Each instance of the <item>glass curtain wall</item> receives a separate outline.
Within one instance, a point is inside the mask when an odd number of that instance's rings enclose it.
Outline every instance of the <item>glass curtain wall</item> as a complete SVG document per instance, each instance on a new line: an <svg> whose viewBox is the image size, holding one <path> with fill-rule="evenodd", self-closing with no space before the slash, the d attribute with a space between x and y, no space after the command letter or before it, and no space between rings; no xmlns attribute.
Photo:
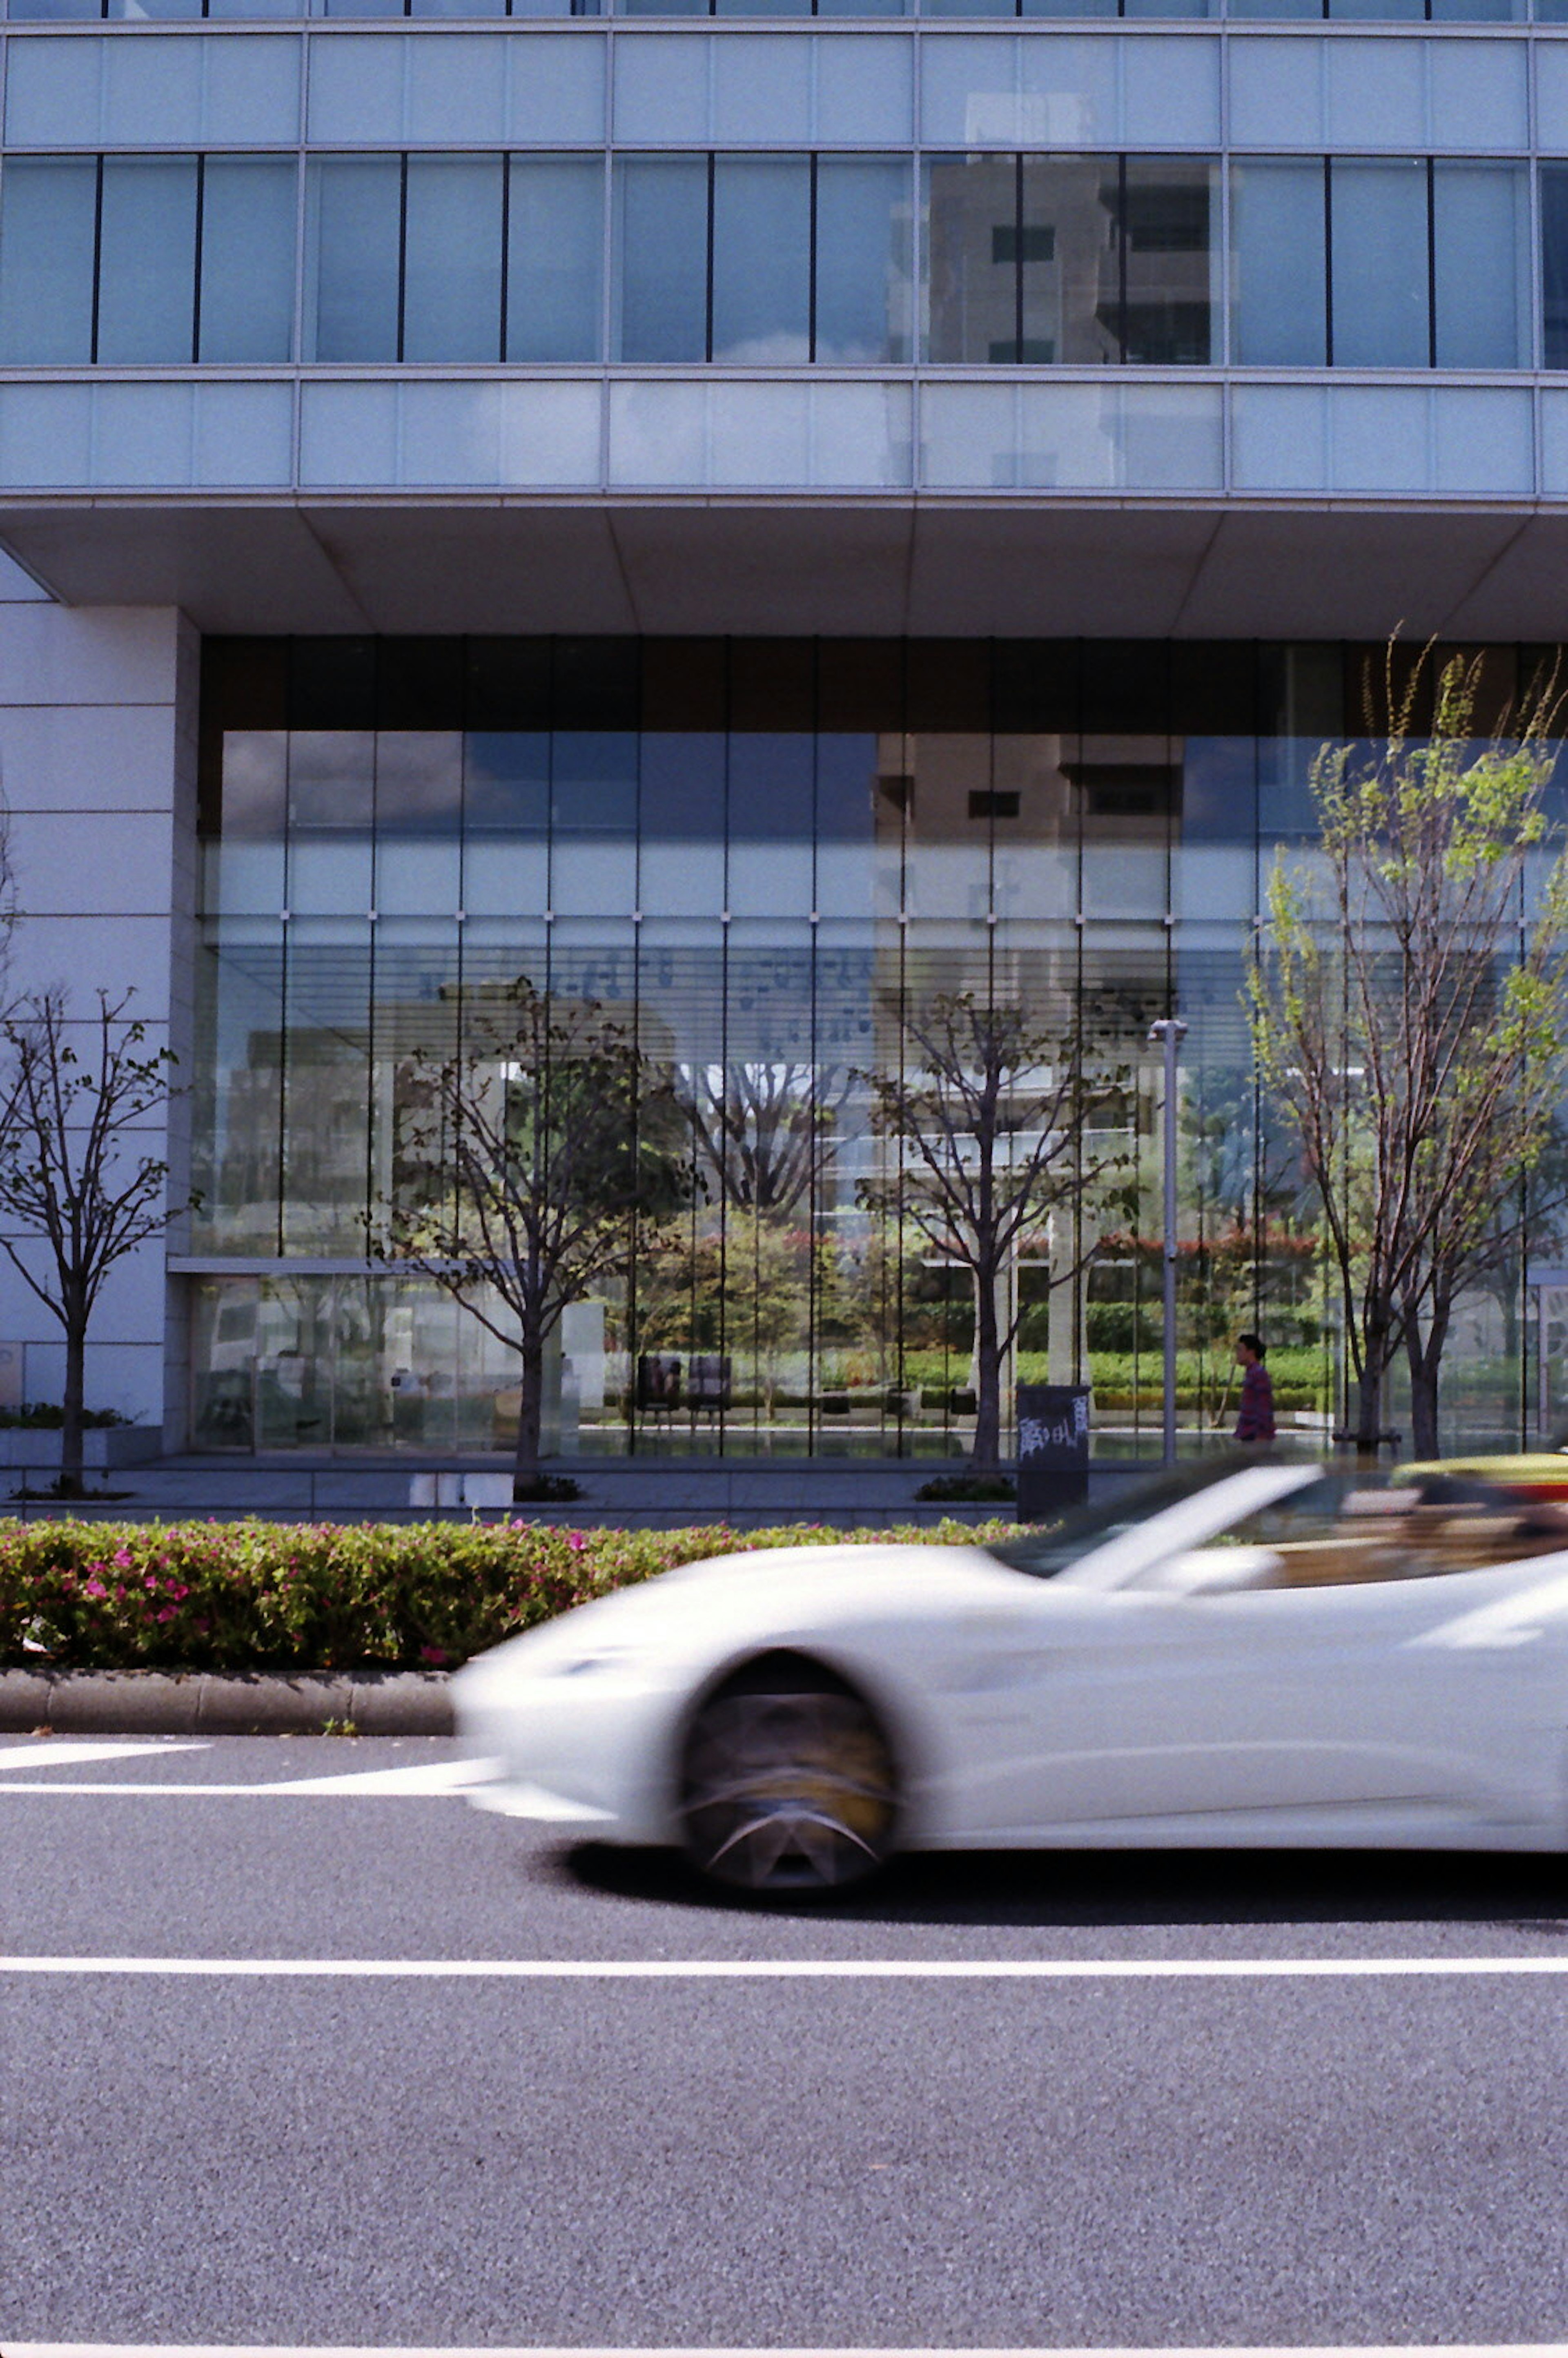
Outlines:
<svg viewBox="0 0 1568 2358"><path fill-rule="evenodd" d="M1342 1381L1308 1194L1255 1086L1242 996L1273 850L1311 840L1311 758L1360 713L1368 651L1335 645L337 639L209 642L205 650L195 1235L195 1441L209 1447L482 1448L504 1444L516 1408L514 1354L433 1282L366 1264L366 1238L402 1184L400 1144L427 1096L417 1067L491 1042L519 978L575 1020L589 1008L633 1034L676 1109L679 1199L626 1231L622 1271L568 1312L550 1381L557 1437L590 1450L962 1454L974 1417L975 1297L965 1266L907 1216L922 1138L877 1120L891 1081L918 1069L935 1010L957 1000L1021 1011L1039 1040L1071 1040L1101 1077L1069 1146L1081 1183L1021 1238L1004 1284L1019 1328L1004 1380L1090 1380L1099 1452L1156 1450L1161 1417L1160 1076L1149 1023L1173 1010L1186 1019L1179 1112L1180 1405L1187 1431L1234 1422L1233 1335L1264 1330L1285 1425L1321 1433L1342 1413ZM1454 1441L1517 1438L1547 1411L1521 1268L1465 1310L1448 1377ZM1501 696L1535 655L1507 648L1487 656Z"/></svg>

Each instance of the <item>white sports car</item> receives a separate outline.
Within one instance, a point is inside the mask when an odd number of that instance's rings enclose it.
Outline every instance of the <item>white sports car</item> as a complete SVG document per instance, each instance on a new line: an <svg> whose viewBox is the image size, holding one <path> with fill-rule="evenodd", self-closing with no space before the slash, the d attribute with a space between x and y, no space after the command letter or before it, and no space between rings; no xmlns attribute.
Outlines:
<svg viewBox="0 0 1568 2358"><path fill-rule="evenodd" d="M1568 1513L1450 1478L1380 1492L1316 1465L1263 1460L1176 1470L999 1547L863 1544L749 1552L697 1563L579 1607L471 1662L453 1682L460 1736L493 1773L471 1793L479 1806L546 1823L570 1838L680 1847L708 1877L756 1890L813 1890L858 1881L897 1848L1298 1844L1547 1850L1568 1846Z"/></svg>

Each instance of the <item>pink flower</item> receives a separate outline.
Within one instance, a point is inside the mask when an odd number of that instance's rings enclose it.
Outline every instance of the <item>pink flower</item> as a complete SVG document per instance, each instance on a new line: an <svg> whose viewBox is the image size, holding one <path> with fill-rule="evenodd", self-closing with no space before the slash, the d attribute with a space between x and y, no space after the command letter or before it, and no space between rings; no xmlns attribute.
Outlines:
<svg viewBox="0 0 1568 2358"><path fill-rule="evenodd" d="M95 1577L92 1577L83 1584L83 1594L94 1597L103 1597L107 1595L108 1590L104 1584Z"/></svg>
<svg viewBox="0 0 1568 2358"><path fill-rule="evenodd" d="M116 1551L113 1560L117 1568L131 1569L133 1565L133 1559L129 1550L123 1546Z"/></svg>
<svg viewBox="0 0 1568 2358"><path fill-rule="evenodd" d="M574 1552L581 1552L585 1550L588 1543L584 1534L574 1532L568 1536L568 1545Z"/></svg>
<svg viewBox="0 0 1568 2358"><path fill-rule="evenodd" d="M176 1617L177 1608L172 1606L165 1606L157 1614L156 1617L159 1623L166 1623Z"/></svg>

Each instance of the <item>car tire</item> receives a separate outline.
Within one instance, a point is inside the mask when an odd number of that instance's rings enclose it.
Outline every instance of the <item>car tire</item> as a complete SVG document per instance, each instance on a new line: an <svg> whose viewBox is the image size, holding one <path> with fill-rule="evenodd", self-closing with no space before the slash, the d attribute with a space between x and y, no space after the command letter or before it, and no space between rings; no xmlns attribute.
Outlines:
<svg viewBox="0 0 1568 2358"><path fill-rule="evenodd" d="M799 1655L777 1654L758 1659L730 1677L703 1701L689 1724L681 1759L680 1821L686 1856L706 1879L727 1887L763 1894L811 1895L847 1890L874 1876L892 1849L897 1820L897 1780L892 1749L875 1714L853 1687Z"/></svg>

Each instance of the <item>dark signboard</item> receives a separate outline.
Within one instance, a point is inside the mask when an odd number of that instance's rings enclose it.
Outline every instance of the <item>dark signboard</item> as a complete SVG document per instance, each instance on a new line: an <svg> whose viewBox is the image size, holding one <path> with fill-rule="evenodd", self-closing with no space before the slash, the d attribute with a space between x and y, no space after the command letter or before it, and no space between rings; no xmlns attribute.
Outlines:
<svg viewBox="0 0 1568 2358"><path fill-rule="evenodd" d="M1090 1388L1087 1385L1021 1385L1016 1390L1018 1513L1022 1521L1038 1520L1086 1501L1087 1491Z"/></svg>

